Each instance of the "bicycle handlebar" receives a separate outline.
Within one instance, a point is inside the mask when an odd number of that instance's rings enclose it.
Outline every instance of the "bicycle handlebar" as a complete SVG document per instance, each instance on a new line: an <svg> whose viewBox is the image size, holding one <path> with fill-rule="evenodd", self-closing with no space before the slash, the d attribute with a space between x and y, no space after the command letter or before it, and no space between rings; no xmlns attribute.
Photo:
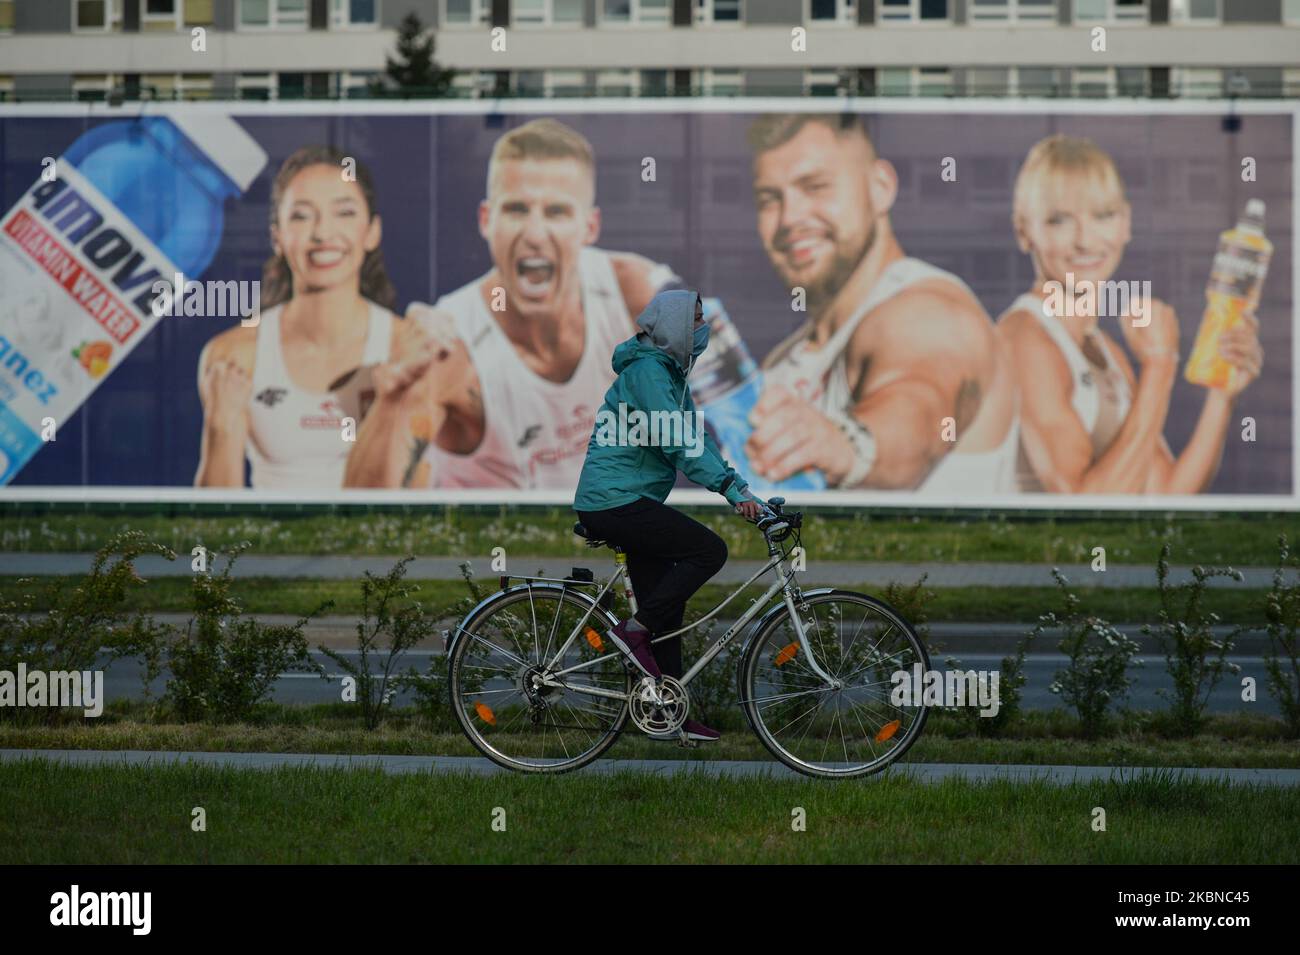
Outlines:
<svg viewBox="0 0 1300 955"><path fill-rule="evenodd" d="M801 525L801 512L782 513L781 507L784 503L784 498L776 497L769 502L761 502L761 516L755 523L766 539L778 541L783 540L795 528Z"/></svg>

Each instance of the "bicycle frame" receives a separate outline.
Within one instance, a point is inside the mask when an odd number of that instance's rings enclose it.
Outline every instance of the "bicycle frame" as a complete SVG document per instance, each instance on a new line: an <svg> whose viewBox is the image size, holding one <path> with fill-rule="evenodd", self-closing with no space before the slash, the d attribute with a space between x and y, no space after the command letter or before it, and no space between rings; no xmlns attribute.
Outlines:
<svg viewBox="0 0 1300 955"><path fill-rule="evenodd" d="M769 561L724 600L698 621L655 638L654 643L681 635L711 620L739 594L770 570L777 569L777 578L759 601L755 600L721 637L709 647L678 681L686 687L760 612L764 611L778 592L782 593L799 641L812 670L831 687L838 686L838 682L820 667L808 642L803 622L797 611L796 600L800 591L793 585L794 571L788 567L783 552L769 544ZM563 677L595 665L612 657L621 658L620 653L607 654L562 670L553 669L567 652L606 593L621 581L626 581L624 591L634 614L636 606L624 552L615 552L616 571L597 595L562 645L545 665L544 685L566 688L576 693L622 700L626 695L597 687L574 685L558 682Z"/></svg>

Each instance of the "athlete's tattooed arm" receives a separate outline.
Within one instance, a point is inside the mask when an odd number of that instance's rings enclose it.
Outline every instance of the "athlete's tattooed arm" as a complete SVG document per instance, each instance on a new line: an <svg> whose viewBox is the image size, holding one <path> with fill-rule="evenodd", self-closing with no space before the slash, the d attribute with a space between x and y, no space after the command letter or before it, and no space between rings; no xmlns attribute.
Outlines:
<svg viewBox="0 0 1300 955"><path fill-rule="evenodd" d="M844 410L870 431L875 443L875 460L860 487L903 489L920 485L943 455L947 454L982 407L987 383L996 370L996 345L992 325L978 303L966 296L919 289L896 296L872 312L859 326L845 353L846 368L855 403ZM837 486L853 467L853 446L838 425L811 405L778 388L767 389L754 412L755 429L746 448L757 470L773 481L809 467L821 469L830 485Z"/></svg>

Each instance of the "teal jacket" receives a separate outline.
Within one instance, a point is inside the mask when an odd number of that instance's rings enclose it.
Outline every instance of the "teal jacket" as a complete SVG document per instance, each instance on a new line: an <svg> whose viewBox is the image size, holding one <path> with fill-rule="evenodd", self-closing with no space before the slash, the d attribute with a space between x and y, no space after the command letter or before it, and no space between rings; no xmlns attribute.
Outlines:
<svg viewBox="0 0 1300 955"><path fill-rule="evenodd" d="M598 511L634 502L643 496L662 503L669 494L679 469L694 483L724 495L732 505L748 498L746 482L723 458L715 440L704 430L701 454L687 454L699 447L686 439L685 426L662 438L681 438L680 443L628 443L616 429L634 411L644 412L648 421L654 411L684 414L682 425L704 428L685 380L691 364L695 305L699 297L696 291L672 290L658 293L636 321L644 331L616 346L611 365L618 377L606 393L590 439L573 506L576 511Z"/></svg>

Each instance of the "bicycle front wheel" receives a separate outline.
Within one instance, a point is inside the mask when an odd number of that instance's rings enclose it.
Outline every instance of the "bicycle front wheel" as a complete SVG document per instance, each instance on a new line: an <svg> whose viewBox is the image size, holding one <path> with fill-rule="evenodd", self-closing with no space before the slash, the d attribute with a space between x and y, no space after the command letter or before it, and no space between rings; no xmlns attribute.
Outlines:
<svg viewBox="0 0 1300 955"><path fill-rule="evenodd" d="M740 699L753 730L775 758L799 772L820 778L851 778L878 772L899 758L919 736L929 711L922 705L897 705L890 700L894 674L902 670L910 676L916 662L928 671L930 663L926 649L909 624L884 602L863 594L838 590L807 596L807 612L801 615L809 646L820 669L842 683L838 689L828 685L811 666L787 608L782 610L751 639L741 663Z"/></svg>
<svg viewBox="0 0 1300 955"><path fill-rule="evenodd" d="M633 680L619 653L603 636L616 621L589 596L553 585L529 585L505 591L481 606L462 623L449 650L448 677L451 707L464 733L483 754L504 767L525 772L560 773L579 768L596 759L615 742L628 716L626 700ZM585 615L581 633L551 670L552 674L577 666L572 672L552 679L560 686L538 685L538 680ZM594 688L617 696L592 694Z"/></svg>

